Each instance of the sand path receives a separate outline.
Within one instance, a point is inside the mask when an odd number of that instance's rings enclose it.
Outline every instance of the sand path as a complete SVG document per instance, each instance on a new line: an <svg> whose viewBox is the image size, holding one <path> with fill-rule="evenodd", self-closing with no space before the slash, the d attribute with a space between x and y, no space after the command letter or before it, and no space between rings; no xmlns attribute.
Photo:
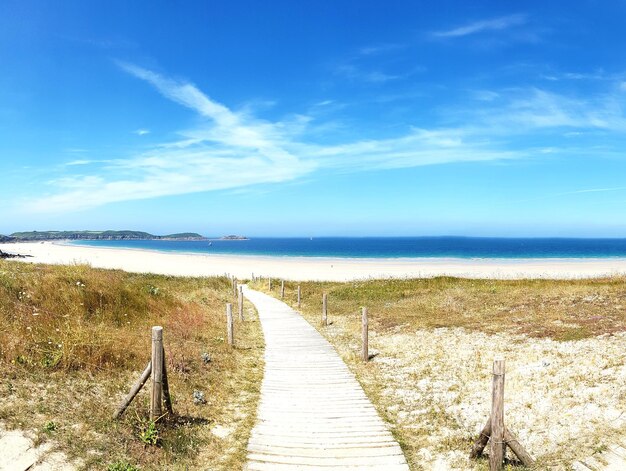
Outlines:
<svg viewBox="0 0 626 471"><path fill-rule="evenodd" d="M256 306L265 336L265 369L257 420L248 445L248 470L314 469L389 470L408 470L405 458L399 446L350 371L329 343L298 313L285 304L267 295L244 287L244 296Z"/></svg>

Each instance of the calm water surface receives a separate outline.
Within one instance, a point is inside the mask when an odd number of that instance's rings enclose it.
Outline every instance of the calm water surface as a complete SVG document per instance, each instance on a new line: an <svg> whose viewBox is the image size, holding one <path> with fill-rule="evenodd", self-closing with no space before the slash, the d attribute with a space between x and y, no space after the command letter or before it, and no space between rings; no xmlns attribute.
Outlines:
<svg viewBox="0 0 626 471"><path fill-rule="evenodd" d="M321 238L256 238L240 241L213 240L209 241L173 241L151 240L107 241L75 241L74 244L102 247L129 248L176 252L211 254L232 254L274 256L332 257L359 258L412 258L435 257L476 258L589 258L626 257L626 239L524 238L482 238L460 237L338 238L325 237Z"/></svg>

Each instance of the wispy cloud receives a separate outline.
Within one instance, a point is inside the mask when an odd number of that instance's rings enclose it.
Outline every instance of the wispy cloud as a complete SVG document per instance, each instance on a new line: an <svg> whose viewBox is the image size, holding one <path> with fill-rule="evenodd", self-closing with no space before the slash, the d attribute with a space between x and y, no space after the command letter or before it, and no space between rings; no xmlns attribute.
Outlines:
<svg viewBox="0 0 626 471"><path fill-rule="evenodd" d="M499 31L508 29L512 27L522 25L527 22L527 16L523 14L516 14L512 15L484 20L477 21L460 26L452 29L434 32L431 34L435 37L444 38L450 38L461 37L489 31Z"/></svg>
<svg viewBox="0 0 626 471"><path fill-rule="evenodd" d="M353 80L357 80L372 83L383 83L404 78L406 75L392 74L386 73L379 70L366 70L351 64L345 64L338 67L335 71L337 75Z"/></svg>
<svg viewBox="0 0 626 471"><path fill-rule="evenodd" d="M141 128L134 131L133 132L133 133L139 135L137 136L142 136L150 134L151 131L149 129Z"/></svg>
<svg viewBox="0 0 626 471"><path fill-rule="evenodd" d="M593 72L588 73L576 72L552 73L542 74L541 78L554 82L563 80L584 81L611 80L616 78L606 73L601 70Z"/></svg>
<svg viewBox="0 0 626 471"><path fill-rule="evenodd" d="M369 46L359 49L358 54L364 56L372 56L400 50L406 48L407 46L403 44L378 44L380 45Z"/></svg>
<svg viewBox="0 0 626 471"><path fill-rule="evenodd" d="M66 211L86 209L110 203L187 193L248 188L254 185L293 182L309 177L322 168L340 173L382 169L405 168L448 163L499 161L537 156L545 151L558 152L558 144L528 146L510 145L510 138L538 128L549 130L555 127L567 127L574 131L591 127L614 130L626 128L626 122L620 107L609 98L599 101L592 97L585 101L565 97L537 89L482 92L488 99L497 95L497 100L483 102L478 108L472 100L463 116L457 116L457 123L445 127L411 128L392 137L346 140L330 144L325 133L316 132L317 128L326 126L328 122L317 123L312 115L292 114L280 120L271 121L258 118L247 109L237 111L211 98L190 82L170 78L132 64L120 64L125 71L150 84L163 96L192 110L203 118L197 126L179 131L179 139L157 144L145 151L120 158L89 162L88 172L84 172L87 161L74 161L61 176L48 181L49 193L28 202L25 209L32 211ZM325 101L318 106L330 106L333 102Z"/></svg>
<svg viewBox="0 0 626 471"><path fill-rule="evenodd" d="M613 192L617 192L626 191L626 187L608 187L606 188L599 188L581 189L563 192L547 194L537 196L514 201L508 201L507 204L516 203L523 203L535 201L547 200L564 196L568 196L588 194L599 193Z"/></svg>
<svg viewBox="0 0 626 471"><path fill-rule="evenodd" d="M544 130L548 131L560 128L568 129L569 134L573 131L603 131L626 132L626 113L619 95L609 93L578 97L565 95L534 87L494 91L486 90L470 92L473 98L483 102L481 107L465 108L458 106L453 109L446 109L447 118L461 122L475 122L484 133L489 129L491 134L504 134L510 136Z"/></svg>
<svg viewBox="0 0 626 471"><path fill-rule="evenodd" d="M583 189L566 192L558 193L554 196L559 196L577 194L588 193L609 192L618 191L622 191L626 190L626 187L613 187L609 188L603 188Z"/></svg>
<svg viewBox="0 0 626 471"><path fill-rule="evenodd" d="M67 166L76 166L87 165L93 162L92 160L80 159L82 160L75 160L68 162L63 165Z"/></svg>

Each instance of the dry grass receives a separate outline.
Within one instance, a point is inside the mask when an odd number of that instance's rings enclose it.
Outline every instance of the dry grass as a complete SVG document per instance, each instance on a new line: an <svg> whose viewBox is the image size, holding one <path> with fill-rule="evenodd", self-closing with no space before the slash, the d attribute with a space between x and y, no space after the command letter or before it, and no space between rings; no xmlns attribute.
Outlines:
<svg viewBox="0 0 626 471"><path fill-rule="evenodd" d="M626 288L624 278L593 280L472 280L447 278L412 280L377 280L349 283L286 283L286 301L295 306L297 284L302 287L302 313L330 341L353 371L402 446L412 469L488 469L484 461L470 462L467 457L471 443L488 417L491 361L496 354L504 354L507 360L507 422L540 463L538 469L568 469L572 461L588 455L626 436L624 416L626 409L626 367L623 346L626 335ZM370 314L370 347L376 357L365 365L360 359L360 306L368 306ZM330 326L320 327L322 292L328 293ZM267 292L265 282L255 286Z"/></svg>
<svg viewBox="0 0 626 471"><path fill-rule="evenodd" d="M507 332L557 340L579 339L626 330L626 278L620 277L595 280L476 280L440 277L438 278L406 280L378 280L348 283L301 283L304 312L314 314L320 311L322 291L329 294L331 314L337 316L355 316L361 306L367 306L373 314L370 325L375 331L382 333L400 328L410 329L423 328L462 327L469 330L491 333ZM297 285L288 282L286 287L292 299Z"/></svg>
<svg viewBox="0 0 626 471"><path fill-rule="evenodd" d="M236 322L236 348L230 348L224 343L225 329L224 303L233 301L230 281L225 278L185 278L131 274L119 271L93 269L87 266L49 266L0 261L0 419L5 425L35 433L40 441L48 440L87 469L106 469L110 464L127 462L145 469L242 469L247 439L254 421L262 373L263 339L254 309L247 304L248 317L245 323ZM163 325L169 379L176 417L158 420L158 446L146 445L139 436L148 426L148 388L144 388L119 422L110 419L117 406L150 358L150 328L154 325ZM204 392L207 404L194 404L194 390ZM206 352L212 360L205 364L201 355Z"/></svg>

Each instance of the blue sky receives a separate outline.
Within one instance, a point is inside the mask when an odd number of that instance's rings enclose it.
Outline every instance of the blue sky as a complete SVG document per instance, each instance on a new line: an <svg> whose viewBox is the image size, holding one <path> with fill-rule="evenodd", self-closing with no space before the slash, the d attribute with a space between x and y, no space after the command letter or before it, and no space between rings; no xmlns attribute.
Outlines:
<svg viewBox="0 0 626 471"><path fill-rule="evenodd" d="M593 236L626 237L626 2L349 1L71 2L5 1L0 3L0 155L3 179L0 188L0 233L38 229L134 229L162 233L194 231L209 235L402 235Z"/></svg>

